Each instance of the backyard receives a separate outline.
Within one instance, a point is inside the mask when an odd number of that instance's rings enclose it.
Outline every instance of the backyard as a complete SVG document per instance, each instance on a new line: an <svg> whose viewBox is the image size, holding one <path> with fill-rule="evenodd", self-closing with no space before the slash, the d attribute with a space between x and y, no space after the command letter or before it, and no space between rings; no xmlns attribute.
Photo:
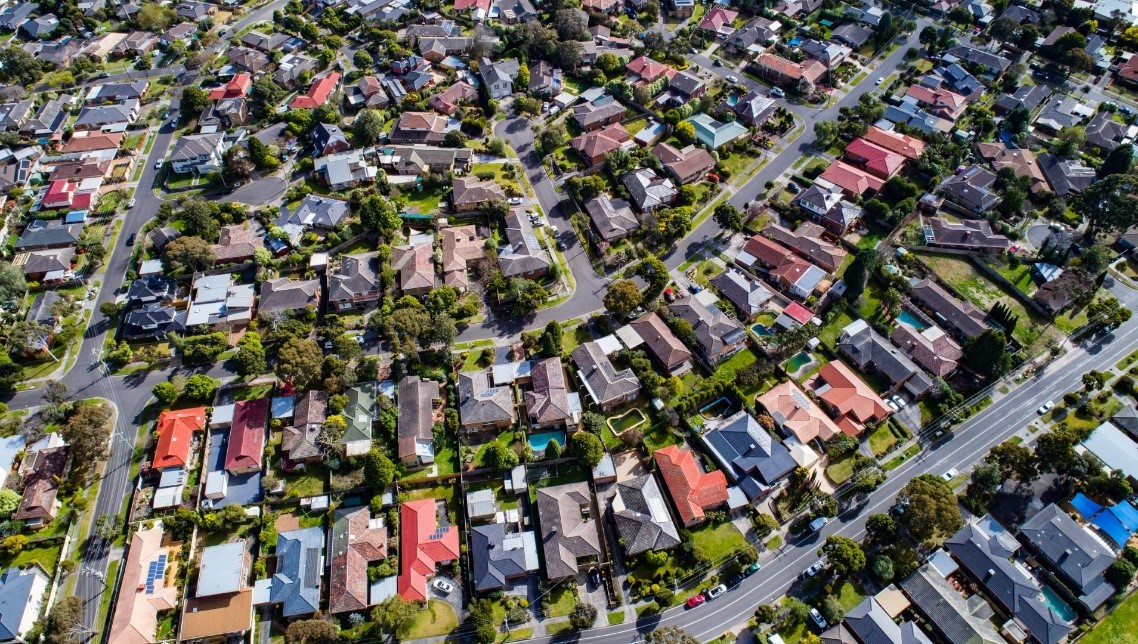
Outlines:
<svg viewBox="0 0 1138 644"><path fill-rule="evenodd" d="M1100 622L1079 640L1082 644L1121 644L1133 642L1135 632L1138 627L1138 594L1132 594L1113 610Z"/></svg>

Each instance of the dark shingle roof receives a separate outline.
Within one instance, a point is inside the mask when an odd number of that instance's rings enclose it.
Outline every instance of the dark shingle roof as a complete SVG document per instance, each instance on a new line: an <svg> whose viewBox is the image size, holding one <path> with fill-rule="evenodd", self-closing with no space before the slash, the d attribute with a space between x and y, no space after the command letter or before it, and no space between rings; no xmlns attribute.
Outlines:
<svg viewBox="0 0 1138 644"><path fill-rule="evenodd" d="M633 556L649 550L667 550L680 544L679 535L655 478L651 473L618 483L611 504L613 519L620 537L624 540L626 553Z"/></svg>
<svg viewBox="0 0 1138 644"><path fill-rule="evenodd" d="M1037 514L1021 526L1021 534L1081 593L1080 600L1094 610L1113 594L1115 588L1104 580L1103 574L1114 561L1114 557L1107 546L1084 527L1075 522L1069 515L1058 506L1053 503L1047 505Z"/></svg>

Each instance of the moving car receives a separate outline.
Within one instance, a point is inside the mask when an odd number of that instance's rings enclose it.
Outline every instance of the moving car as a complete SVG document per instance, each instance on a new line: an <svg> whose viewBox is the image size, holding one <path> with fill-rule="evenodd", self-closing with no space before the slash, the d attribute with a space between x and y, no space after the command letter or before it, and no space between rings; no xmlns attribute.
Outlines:
<svg viewBox="0 0 1138 644"><path fill-rule="evenodd" d="M523 203L523 199L519 197L513 197L508 200L509 205L520 205Z"/></svg>
<svg viewBox="0 0 1138 644"><path fill-rule="evenodd" d="M736 76L732 75L728 75L725 77L728 82L733 83L738 83L738 79Z"/></svg>
<svg viewBox="0 0 1138 644"><path fill-rule="evenodd" d="M1049 401L1037 409L1037 412L1039 415L1043 415L1050 411L1054 406L1054 401Z"/></svg>
<svg viewBox="0 0 1138 644"><path fill-rule="evenodd" d="M779 98L785 98L785 92L781 88L775 87L770 90L770 95Z"/></svg>
<svg viewBox="0 0 1138 644"><path fill-rule="evenodd" d="M727 591L727 587L723 583L710 589L706 592L708 601L713 600L723 594Z"/></svg>
<svg viewBox="0 0 1138 644"><path fill-rule="evenodd" d="M825 630L827 626L827 622L816 608L811 608L809 614L811 619L815 625L819 630Z"/></svg>
<svg viewBox="0 0 1138 644"><path fill-rule="evenodd" d="M432 583L432 585L436 590L445 595L450 594L454 590L454 586L450 583L445 580L441 579L435 579Z"/></svg>
<svg viewBox="0 0 1138 644"><path fill-rule="evenodd" d="M706 599L702 592L693 596L686 603L687 608L694 608L706 602Z"/></svg>
<svg viewBox="0 0 1138 644"><path fill-rule="evenodd" d="M128 209L134 207L137 201L133 198L129 200L128 205L127 204Z"/></svg>
<svg viewBox="0 0 1138 644"><path fill-rule="evenodd" d="M134 245L136 236L132 233L133 234L129 235L125 242L126 246L132 246Z"/></svg>

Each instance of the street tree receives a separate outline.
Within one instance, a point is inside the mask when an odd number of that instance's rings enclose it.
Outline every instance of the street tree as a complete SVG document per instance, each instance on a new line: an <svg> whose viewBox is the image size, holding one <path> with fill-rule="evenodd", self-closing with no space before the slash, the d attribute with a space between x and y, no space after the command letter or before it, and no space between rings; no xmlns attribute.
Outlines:
<svg viewBox="0 0 1138 644"><path fill-rule="evenodd" d="M699 644L699 640L677 626L666 626L661 628L657 628L651 631L645 636L644 641L648 644Z"/></svg>
<svg viewBox="0 0 1138 644"><path fill-rule="evenodd" d="M379 140L383 132L384 121L381 115L378 111L370 109L363 109L356 117L352 124L352 131L357 145L368 146L372 145Z"/></svg>
<svg viewBox="0 0 1138 644"><path fill-rule="evenodd" d="M1134 225L1138 220L1138 177L1127 174L1113 174L1095 183L1078 193L1071 202L1072 209L1087 221L1086 239L1093 240L1100 233L1120 232Z"/></svg>
<svg viewBox="0 0 1138 644"><path fill-rule="evenodd" d="M937 476L930 474L922 474L910 480L897 496L901 504L907 504L906 510L901 516L901 520L912 535L922 542L930 542L952 534L962 526L963 522L955 495L947 483Z"/></svg>
<svg viewBox="0 0 1138 644"><path fill-rule="evenodd" d="M247 331L237 343L237 350L234 356L234 361L238 374L244 376L257 375L267 371L266 357L259 333Z"/></svg>
<svg viewBox="0 0 1138 644"><path fill-rule="evenodd" d="M634 280L618 280L611 283L603 300L605 308L619 317L624 318L628 317L632 311L641 305L643 301L643 294Z"/></svg>
<svg viewBox="0 0 1138 644"><path fill-rule="evenodd" d="M183 123L196 118L205 110L210 107L211 103L208 92L196 86L191 85L183 88L180 100L179 109L179 113Z"/></svg>
<svg viewBox="0 0 1138 644"><path fill-rule="evenodd" d="M836 535L830 535L826 540L819 554L824 555L838 574L845 575L859 571L865 567L867 557L857 542L847 537Z"/></svg>
<svg viewBox="0 0 1138 644"><path fill-rule="evenodd" d="M294 622L289 625L285 637L286 644L336 644L340 631L334 623L320 619L309 619Z"/></svg>

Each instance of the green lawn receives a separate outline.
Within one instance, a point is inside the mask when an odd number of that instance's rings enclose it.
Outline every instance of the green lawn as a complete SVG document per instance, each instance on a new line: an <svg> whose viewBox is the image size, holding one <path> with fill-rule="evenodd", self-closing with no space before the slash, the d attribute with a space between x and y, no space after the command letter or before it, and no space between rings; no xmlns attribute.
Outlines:
<svg viewBox="0 0 1138 644"><path fill-rule="evenodd" d="M844 580L837 589L836 595L843 609L848 612L860 603L866 596L860 587L849 580Z"/></svg>
<svg viewBox="0 0 1138 644"><path fill-rule="evenodd" d="M665 424L661 423L643 431L643 441L650 454L669 445L678 445L682 442L681 438L673 434Z"/></svg>
<svg viewBox="0 0 1138 644"><path fill-rule="evenodd" d="M1138 639L1138 594L1132 594L1113 610L1101 621L1079 640L1083 644L1135 644Z"/></svg>
<svg viewBox="0 0 1138 644"><path fill-rule="evenodd" d="M695 270L693 278L696 282L705 288L709 286L709 280L723 270L717 263L709 259L701 262Z"/></svg>
<svg viewBox="0 0 1138 644"><path fill-rule="evenodd" d="M548 601L543 604L543 608L544 612L547 617L556 617L569 615L577 604L577 598L573 584L565 583L550 591L547 597Z"/></svg>
<svg viewBox="0 0 1138 644"><path fill-rule="evenodd" d="M504 169L510 164L502 163L482 163L480 164L474 164L470 174L475 175L482 173L494 173L493 179L508 190L511 188L519 194L522 194L517 180L508 178ZM514 164L515 168L521 167L518 164Z"/></svg>
<svg viewBox="0 0 1138 644"><path fill-rule="evenodd" d="M691 533L693 545L712 562L719 563L737 551L748 545L746 539L732 523L725 522L717 525L706 524L692 529Z"/></svg>
<svg viewBox="0 0 1138 644"><path fill-rule="evenodd" d="M536 503L538 489L559 485L587 481L589 477L589 473L582 465L574 463L557 465L557 472L554 476L551 469L545 469L546 475L536 479L531 475L531 483L530 490L531 502Z"/></svg>
<svg viewBox="0 0 1138 644"><path fill-rule="evenodd" d="M897 439L890 429L888 423L882 423L868 436L869 444L875 455L880 456L888 452L891 447L896 444Z"/></svg>
<svg viewBox="0 0 1138 644"><path fill-rule="evenodd" d="M548 624L546 627L547 635L554 637L573 630L572 626L567 622L563 622L559 623Z"/></svg>
<svg viewBox="0 0 1138 644"><path fill-rule="evenodd" d="M405 203L407 212L418 212L424 214L431 213L438 209L440 203L446 195L446 190L424 190L420 191L410 187L407 191L400 193L400 197Z"/></svg>
<svg viewBox="0 0 1138 644"><path fill-rule="evenodd" d="M0 559L0 564L5 569L12 567L22 568L34 563L39 565L49 576L54 575L55 568L60 554L62 540L54 540L42 545L31 544L15 556L3 555Z"/></svg>
<svg viewBox="0 0 1138 644"><path fill-rule="evenodd" d="M853 317L843 308L839 307L839 311L832 321L824 327L818 336L823 343L832 348L836 348L838 339L841 333L842 329L855 321Z"/></svg>
<svg viewBox="0 0 1138 644"><path fill-rule="evenodd" d="M728 382L733 382L738 372L758 361L758 357L753 349L746 347L724 362L717 367L715 376Z"/></svg>
<svg viewBox="0 0 1138 644"><path fill-rule="evenodd" d="M281 478L285 484L285 497L298 498L320 495L324 493L327 476L326 470L322 464L307 464L305 469L286 474L282 473Z"/></svg>
<svg viewBox="0 0 1138 644"><path fill-rule="evenodd" d="M455 630L459 624L453 608L447 602L439 600L430 600L425 610L419 610L416 614L414 622L408 632L406 639L409 640L441 636L448 634Z"/></svg>
<svg viewBox="0 0 1138 644"><path fill-rule="evenodd" d="M625 622L625 614L622 612L612 612L607 615L608 623L611 625L617 625L621 624Z"/></svg>
<svg viewBox="0 0 1138 644"><path fill-rule="evenodd" d="M442 499L446 501L448 515L453 523L457 523L458 497L456 486L451 485L440 485L433 487L410 489L406 489L399 494L407 500L433 499L437 500Z"/></svg>
<svg viewBox="0 0 1138 644"><path fill-rule="evenodd" d="M825 472L828 478L835 484L840 484L851 478L856 460L852 455L847 455L834 461L826 468Z"/></svg>
<svg viewBox="0 0 1138 644"><path fill-rule="evenodd" d="M744 153L732 152L729 157L725 158L721 152L720 164L730 173L730 177L735 177L739 175L757 161L759 157Z"/></svg>
<svg viewBox="0 0 1138 644"><path fill-rule="evenodd" d="M505 641L523 641L532 638L533 634L533 628L526 628L518 629L516 628L511 630L509 635L506 637Z"/></svg>

